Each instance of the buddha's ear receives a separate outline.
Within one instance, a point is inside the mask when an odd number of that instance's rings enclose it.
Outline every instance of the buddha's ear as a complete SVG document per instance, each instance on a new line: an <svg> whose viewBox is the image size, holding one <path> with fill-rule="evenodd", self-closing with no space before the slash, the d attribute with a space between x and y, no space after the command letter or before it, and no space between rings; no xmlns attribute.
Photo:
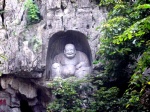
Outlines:
<svg viewBox="0 0 150 112"><path fill-rule="evenodd" d="M76 49L74 50L75 52L76 54Z"/></svg>

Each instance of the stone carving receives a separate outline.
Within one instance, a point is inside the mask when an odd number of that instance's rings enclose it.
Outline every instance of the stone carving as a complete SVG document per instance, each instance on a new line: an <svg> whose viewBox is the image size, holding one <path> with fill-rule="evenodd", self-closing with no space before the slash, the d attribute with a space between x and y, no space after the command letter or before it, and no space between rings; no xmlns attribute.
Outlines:
<svg viewBox="0 0 150 112"><path fill-rule="evenodd" d="M30 65L28 66L32 66L30 67L34 66L35 61L35 57L33 52L29 49L28 45L28 41L24 41L23 44L23 52L26 58L26 61L22 62L23 64L23 66ZM31 64L26 64L29 63ZM31 63L30 62L33 62ZM28 62L28 61L29 61L29 62Z"/></svg>
<svg viewBox="0 0 150 112"><path fill-rule="evenodd" d="M84 75L90 74L91 70L91 69L88 58L87 58L86 54L80 51L76 51L76 49L74 45L72 44L66 44L65 46L64 53L61 53L57 55L54 57L54 61L52 65L52 77L57 77L66 78L72 76L76 76L78 78L82 78L86 76Z"/></svg>

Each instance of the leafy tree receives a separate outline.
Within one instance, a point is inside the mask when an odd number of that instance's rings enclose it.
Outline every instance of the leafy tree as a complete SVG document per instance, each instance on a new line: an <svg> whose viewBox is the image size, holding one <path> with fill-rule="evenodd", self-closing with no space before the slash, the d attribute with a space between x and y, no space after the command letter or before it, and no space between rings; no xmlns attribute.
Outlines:
<svg viewBox="0 0 150 112"><path fill-rule="evenodd" d="M120 90L124 95L128 96L128 100L126 103L126 108L134 108L141 107L140 99L142 95L143 95L150 80L149 76L143 76L143 72L150 67L150 55L149 57L150 51L150 41L149 37L150 33L150 1L148 0L101 0L100 2L100 6L104 5L109 7L109 13L107 19L100 28L103 35L100 39L101 45L99 49L100 60L105 60L103 61L104 69L104 73L107 77L105 84L109 84L111 86L117 86L121 89ZM129 80L129 86L127 87L128 82Z"/></svg>
<svg viewBox="0 0 150 112"><path fill-rule="evenodd" d="M111 111L113 110L114 112L117 110L119 110L117 106L120 105L120 102L119 102L117 97L118 93L118 88L114 87L107 89L106 87L102 87L98 90L95 88L97 87L90 83L91 81L84 80L80 80L74 77L69 77L71 78L63 79L56 79L51 82L50 82L49 86L51 87L54 99L52 102L51 101L47 107L47 112L88 112L94 112L99 111L97 112ZM99 83L100 85L100 82Z"/></svg>
<svg viewBox="0 0 150 112"><path fill-rule="evenodd" d="M47 112L52 112L50 111L57 112L84 112L87 104L88 104L87 99L87 91L91 92L90 91L90 89L92 89L92 87L89 87L91 86L87 84L87 80L80 80L74 77L69 77L71 78L63 79L59 78L52 81L49 85L50 86L52 90L53 96L55 100L48 105Z"/></svg>

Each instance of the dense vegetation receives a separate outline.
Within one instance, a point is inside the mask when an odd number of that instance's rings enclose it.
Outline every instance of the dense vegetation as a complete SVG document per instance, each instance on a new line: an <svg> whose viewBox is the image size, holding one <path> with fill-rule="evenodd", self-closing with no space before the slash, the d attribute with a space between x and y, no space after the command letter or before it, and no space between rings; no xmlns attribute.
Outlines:
<svg viewBox="0 0 150 112"><path fill-rule="evenodd" d="M150 1L148 0L141 0L129 1L117 0L119 1L113 0L102 0L99 5L102 5L109 6L110 10L108 17L106 21L103 25L101 31L103 32L103 36L101 39L101 46L99 50L100 59L103 60L104 68L103 74L107 76L108 79L106 81L111 84L113 84L118 87L119 87L123 95L123 96L120 97L127 97L127 102L126 108L133 108L138 110L139 108L143 109L144 107L141 106L145 106L149 107L150 102L149 95L150 91L148 87L149 85L149 81L150 81L148 73L146 74L150 66L150 38L149 40L150 32ZM147 96L148 97L144 97L143 95ZM108 82L109 79L111 81ZM129 86L128 84L129 81ZM140 104L142 103L143 105Z"/></svg>
<svg viewBox="0 0 150 112"><path fill-rule="evenodd" d="M150 63L150 5L150 0L100 0L100 6L107 6L109 11L107 19L102 26L98 27L102 36L100 39L100 47L98 53L99 58L94 63L100 63L102 70L99 70L99 74L98 74L92 78L91 76L88 81L85 80L80 82L79 80L54 81L51 86L53 89L54 94L56 98L48 107L48 111L59 112L61 111L66 112L102 112L118 112L128 111L133 112L150 111L150 77L149 75Z"/></svg>

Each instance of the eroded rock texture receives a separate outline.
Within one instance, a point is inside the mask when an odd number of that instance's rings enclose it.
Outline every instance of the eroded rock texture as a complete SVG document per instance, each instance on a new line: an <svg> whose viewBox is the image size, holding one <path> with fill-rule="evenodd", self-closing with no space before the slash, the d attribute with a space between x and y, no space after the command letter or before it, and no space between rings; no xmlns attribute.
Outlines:
<svg viewBox="0 0 150 112"><path fill-rule="evenodd" d="M46 62L46 56L48 45L48 41L51 36L55 33L59 31L75 30L79 31L83 33L87 36L92 52L93 59L95 59L95 55L99 42L100 33L95 29L100 26L102 21L105 20L106 14L106 10L101 8L101 9L96 5L95 1L87 0L45 0L39 1L41 0L35 0L35 2L39 7L41 19L38 23L30 25L27 22L27 12L24 7L25 0L2 0L0 4L0 10L3 10L0 17L0 43L1 41L0 48L0 53L6 57L6 60L1 59L1 62L4 63L1 67L1 71L5 74L14 73L22 71L33 71L31 70L37 71L41 70L42 71L45 66Z"/></svg>
<svg viewBox="0 0 150 112"><path fill-rule="evenodd" d="M46 112L46 105L51 98L51 94L49 89L44 87L38 82L32 79L29 80L21 78L17 78L13 76L3 76L2 78L1 76L0 83L1 87L0 94L0 107L1 111L12 112L20 112L21 109L24 108L24 111L32 112L31 111L27 109L31 108L32 111L37 112L39 112L36 110L40 110L40 112Z"/></svg>
<svg viewBox="0 0 150 112"><path fill-rule="evenodd" d="M96 0L34 0L35 4L37 4L39 9L40 15L40 20L36 23L29 24L27 20L27 11L24 7L25 0L1 0L0 3L0 62L1 62L0 66L0 70L3 75L0 79L0 86L1 84L0 91L0 97L5 96L2 94L8 94L8 100L10 100L10 104L6 101L8 108L7 112L20 112L23 107L21 105L23 104L29 107L31 107L34 112L42 112L38 110L42 110L43 112L47 101L45 100L49 100L50 92L48 92L48 89L43 86L45 82L43 79L45 73L46 59L47 52L48 46L48 42L52 35L60 31L76 30L82 33L87 37L91 50L92 54L92 58L95 59L95 55L99 45L99 41L100 33L95 29L105 20L107 12L104 8L101 8L96 5ZM2 98L2 101L5 105L5 100L4 102Z"/></svg>

